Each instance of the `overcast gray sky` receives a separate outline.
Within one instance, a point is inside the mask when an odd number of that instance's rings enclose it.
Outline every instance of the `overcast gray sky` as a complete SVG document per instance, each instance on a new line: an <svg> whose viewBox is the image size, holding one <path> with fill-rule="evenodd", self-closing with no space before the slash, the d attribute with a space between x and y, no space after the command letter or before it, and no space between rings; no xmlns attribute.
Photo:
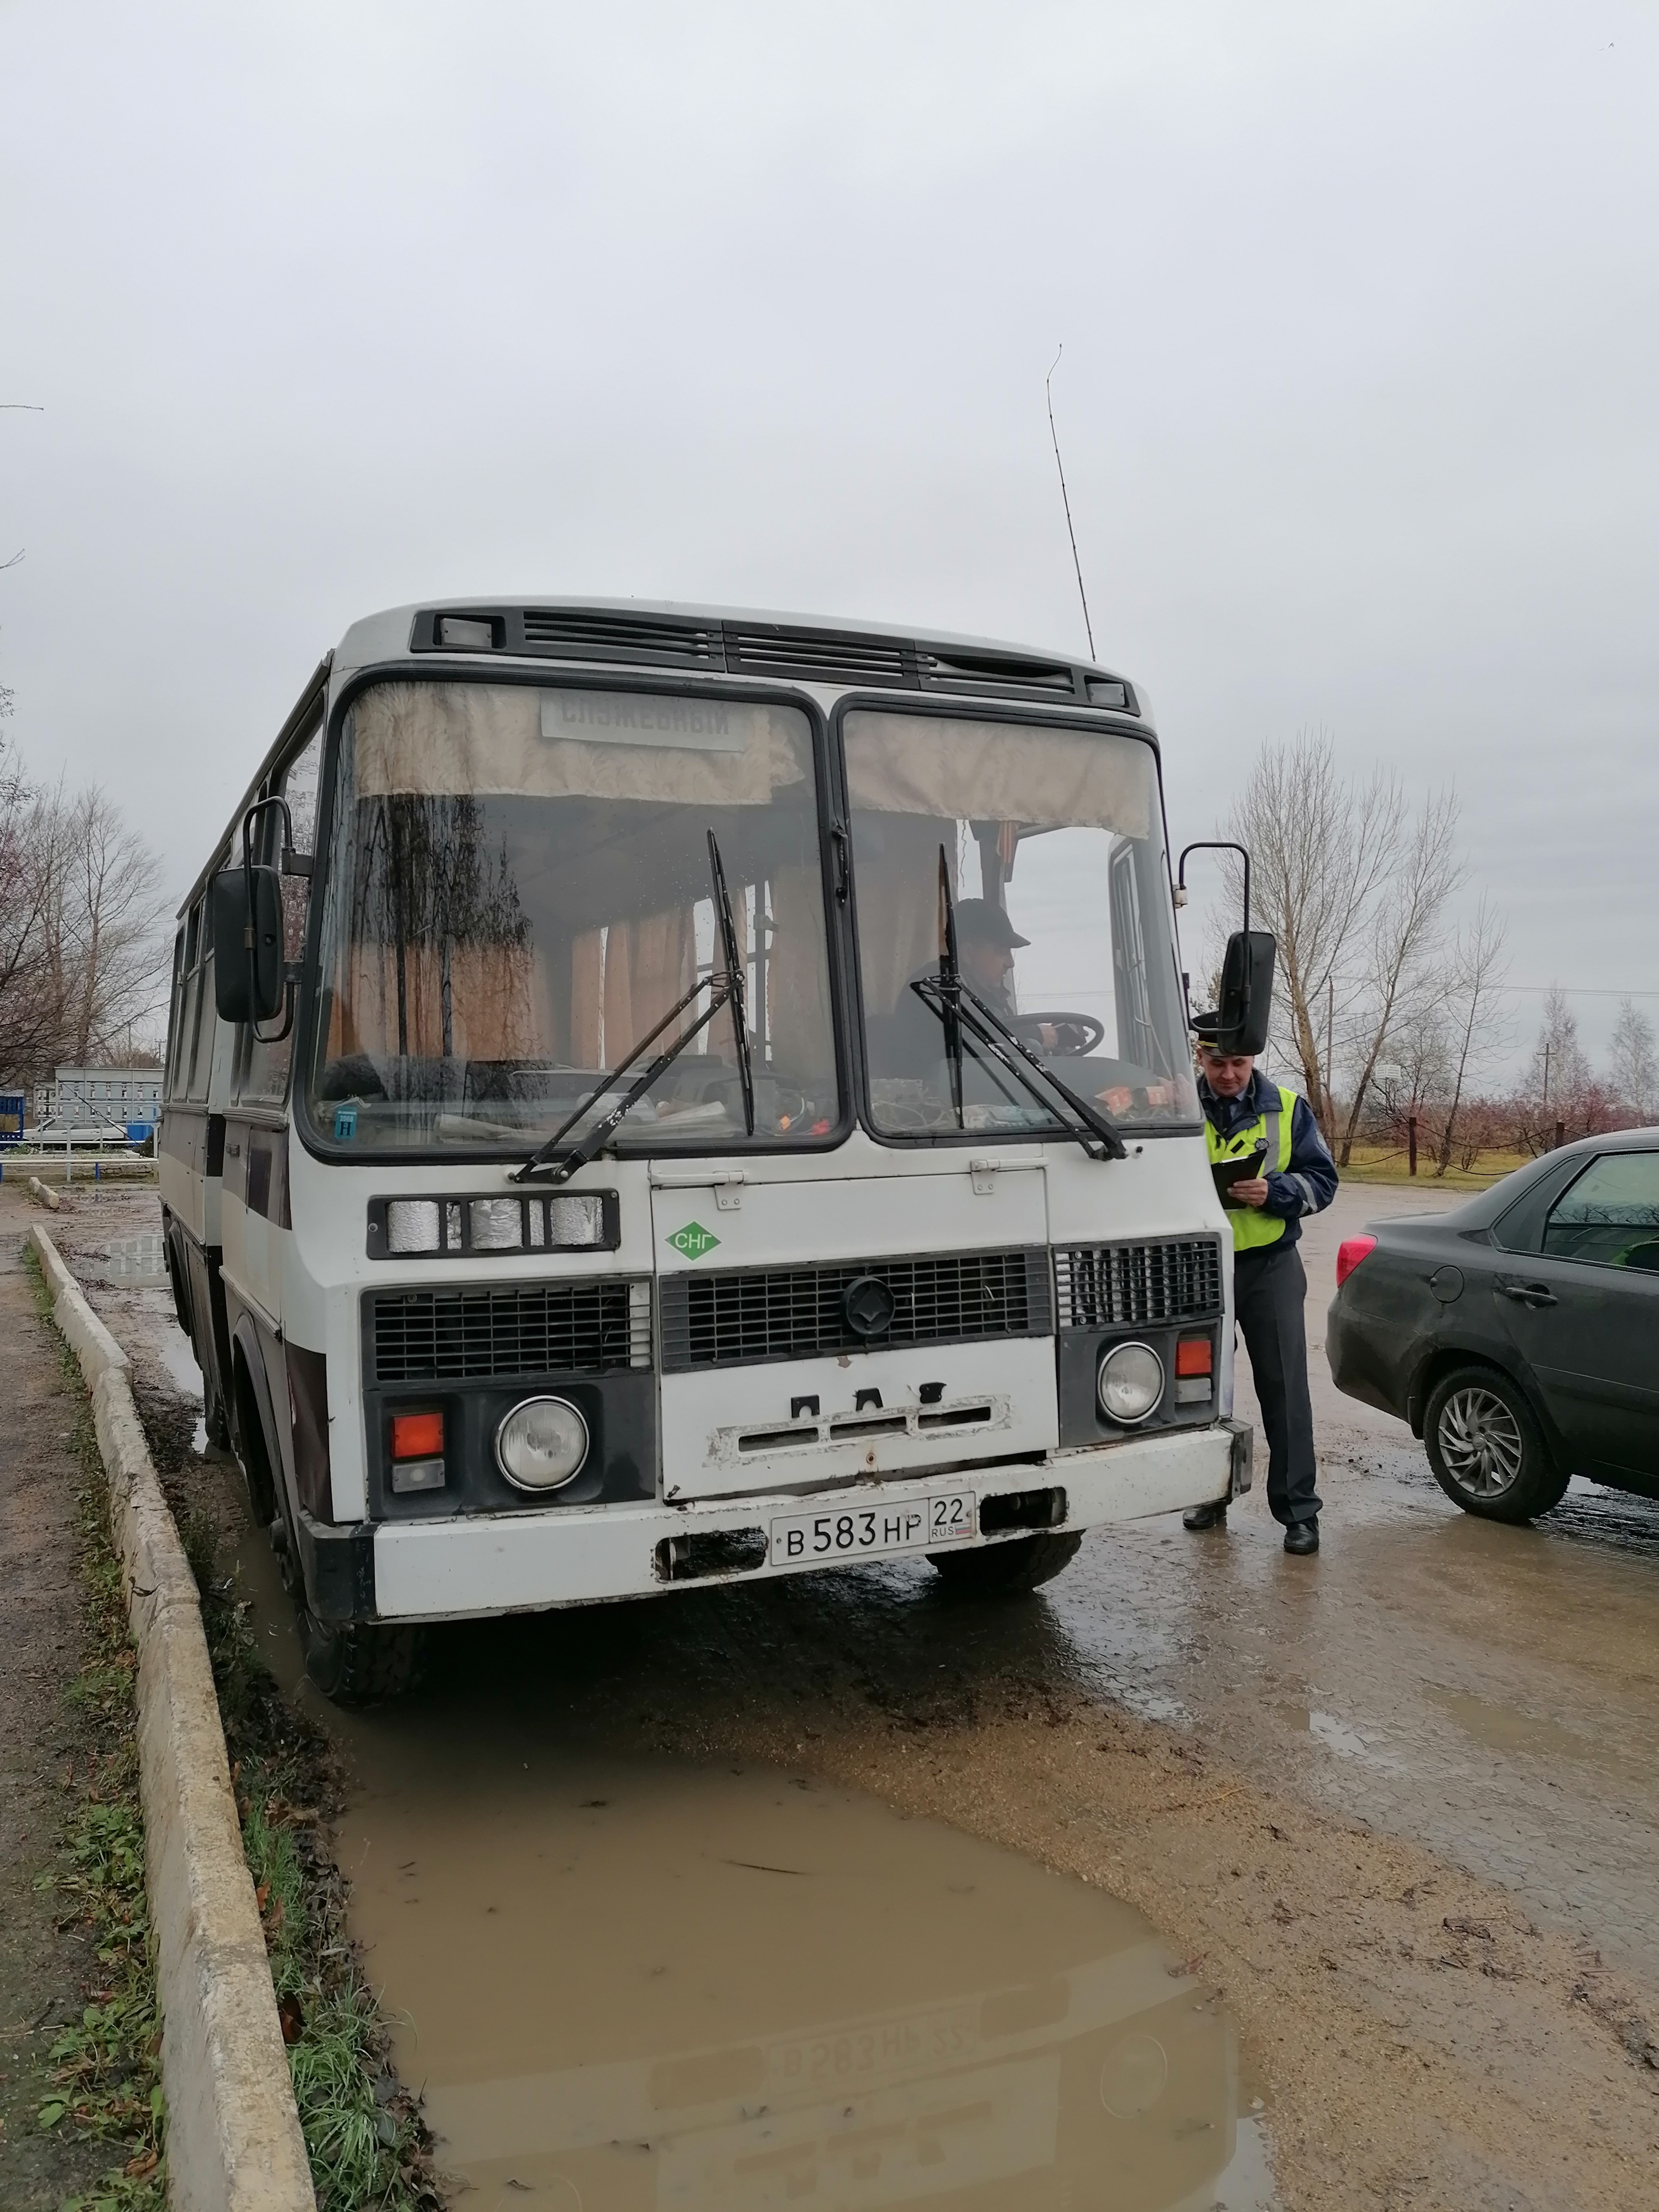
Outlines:
<svg viewBox="0 0 1659 2212"><path fill-rule="evenodd" d="M782 5L0 5L0 399L46 409L0 414L0 669L30 764L107 783L188 884L319 653L362 612L436 594L605 592L801 609L1080 647L1083 635L1042 407L1043 375L1063 339L1055 394L1099 655L1146 684L1159 714L1176 839L1206 835L1261 741L1322 725L1350 764L1459 785L1475 878L1508 913L1516 982L1571 986L1587 1041L1599 1051L1620 988L1659 994L1653 859L1659 810L1659 18L1646 0L1441 0Z"/></svg>

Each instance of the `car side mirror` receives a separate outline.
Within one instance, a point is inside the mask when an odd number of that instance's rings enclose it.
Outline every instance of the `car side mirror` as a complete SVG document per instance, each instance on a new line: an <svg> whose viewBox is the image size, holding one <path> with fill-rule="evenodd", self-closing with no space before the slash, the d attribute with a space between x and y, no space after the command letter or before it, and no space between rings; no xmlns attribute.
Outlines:
<svg viewBox="0 0 1659 2212"><path fill-rule="evenodd" d="M233 1024L270 1020L283 1009L284 992L283 922L280 872L276 867L255 863L220 871L213 881L212 911L216 1010L220 1018Z"/></svg>
<svg viewBox="0 0 1659 2212"><path fill-rule="evenodd" d="M1267 1042L1276 962L1276 939L1271 933L1247 929L1234 933L1228 939L1222 970L1218 1002L1213 1019L1214 1048L1226 1054L1260 1055ZM1210 1023L1205 1023L1206 1042L1209 1042Z"/></svg>

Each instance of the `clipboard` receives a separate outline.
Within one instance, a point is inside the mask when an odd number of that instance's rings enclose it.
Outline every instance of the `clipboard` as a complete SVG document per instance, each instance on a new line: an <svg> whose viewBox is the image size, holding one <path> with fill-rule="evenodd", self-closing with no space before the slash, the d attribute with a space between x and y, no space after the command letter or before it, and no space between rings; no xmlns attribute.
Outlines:
<svg viewBox="0 0 1659 2212"><path fill-rule="evenodd" d="M1211 1164L1215 1187L1224 1206L1240 1211L1239 1202L1232 1200L1230 1194L1233 1186L1241 1182L1256 1179L1261 1174L1267 1158L1267 1145L1262 1139L1252 1153L1234 1159Z"/></svg>

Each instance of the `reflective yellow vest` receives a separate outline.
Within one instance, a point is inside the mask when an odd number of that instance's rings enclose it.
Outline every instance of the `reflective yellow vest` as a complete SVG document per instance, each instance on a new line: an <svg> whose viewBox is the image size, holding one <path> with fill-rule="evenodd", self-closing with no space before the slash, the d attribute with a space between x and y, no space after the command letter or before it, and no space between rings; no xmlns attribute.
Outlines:
<svg viewBox="0 0 1659 2212"><path fill-rule="evenodd" d="M1247 1158L1265 1138L1267 1149L1262 1170L1288 1171L1291 1155L1293 1109L1297 1094L1281 1086L1273 1086L1273 1103L1254 1121L1242 1126L1228 1139L1223 1139L1207 1116L1205 1123L1207 1154L1212 1164ZM1285 1219L1259 1208L1240 1206L1229 1211L1236 1252L1266 1246L1283 1237L1286 1225Z"/></svg>

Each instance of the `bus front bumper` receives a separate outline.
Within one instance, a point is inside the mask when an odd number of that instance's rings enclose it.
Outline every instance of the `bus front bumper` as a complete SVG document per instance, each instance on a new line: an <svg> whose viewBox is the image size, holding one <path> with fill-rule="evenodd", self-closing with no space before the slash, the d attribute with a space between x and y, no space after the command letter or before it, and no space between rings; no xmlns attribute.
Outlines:
<svg viewBox="0 0 1659 2212"><path fill-rule="evenodd" d="M477 1617L639 1597L690 1584L744 1581L859 1562L860 1553L800 1559L773 1558L772 1522L804 1516L894 1515L945 1493L973 1495L975 1534L951 1544L954 1550L1012 1540L1036 1529L1073 1531L1173 1511L1236 1495L1250 1486L1251 1430L1231 1421L1165 1432L1024 1463L932 1474L803 1495L781 1493L689 1504L613 1504L331 1529L307 1517L300 1536L313 1606L324 1618L415 1621ZM929 1547L919 1541L899 1552L877 1550L867 1557L917 1557Z"/></svg>

